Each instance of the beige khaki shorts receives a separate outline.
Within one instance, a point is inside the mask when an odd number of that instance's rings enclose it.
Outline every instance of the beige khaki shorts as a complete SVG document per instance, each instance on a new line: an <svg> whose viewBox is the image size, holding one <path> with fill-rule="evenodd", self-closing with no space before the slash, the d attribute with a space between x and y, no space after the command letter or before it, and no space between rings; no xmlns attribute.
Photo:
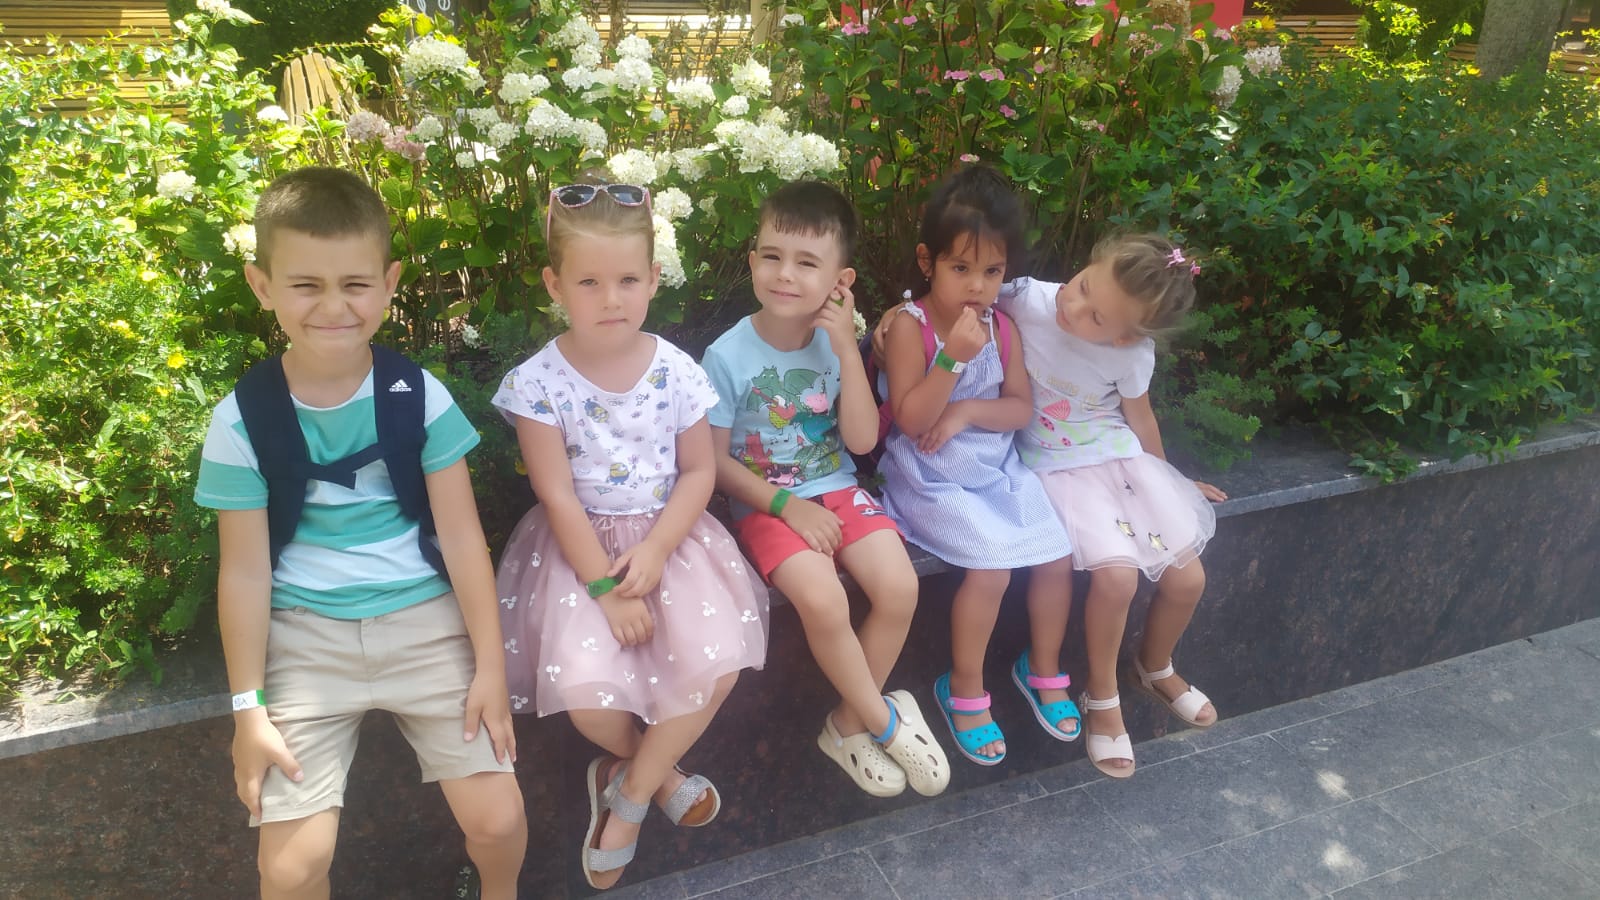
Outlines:
<svg viewBox="0 0 1600 900"><path fill-rule="evenodd" d="M466 696L475 671L475 658L454 593L448 593L383 616L354 620L332 619L301 608L271 611L264 682L268 713L305 774L296 784L274 765L263 782L260 821L252 817L251 825L300 819L342 805L348 770L357 745L359 726L368 709L389 710L418 758L423 782L461 778L482 772L511 772L512 763L496 761L487 729L480 726L473 742L463 741Z"/></svg>

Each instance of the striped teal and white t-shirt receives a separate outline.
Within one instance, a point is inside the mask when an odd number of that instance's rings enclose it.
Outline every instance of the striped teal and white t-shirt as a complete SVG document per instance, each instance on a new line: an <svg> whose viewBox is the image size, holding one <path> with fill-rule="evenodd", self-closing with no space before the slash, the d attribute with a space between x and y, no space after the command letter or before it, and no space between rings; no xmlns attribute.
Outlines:
<svg viewBox="0 0 1600 900"><path fill-rule="evenodd" d="M402 514L385 463L380 459L357 471L354 489L314 479L308 482L304 509L295 536L283 550L273 576L271 603L274 608L302 607L332 618L353 619L384 615L449 591L449 585L422 556L418 546L418 525ZM232 392L215 409L203 449L195 498L198 505L221 510L265 509L269 493ZM317 409L295 400L296 413L313 463L328 464L377 442L372 372L350 399L335 407ZM421 457L423 472L437 472L460 460L481 439L441 383L424 370L426 438Z"/></svg>

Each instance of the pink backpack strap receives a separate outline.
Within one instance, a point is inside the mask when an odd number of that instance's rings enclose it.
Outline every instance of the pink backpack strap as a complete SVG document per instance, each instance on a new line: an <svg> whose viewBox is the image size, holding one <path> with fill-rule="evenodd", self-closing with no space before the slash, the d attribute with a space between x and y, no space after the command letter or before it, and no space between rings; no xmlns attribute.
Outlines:
<svg viewBox="0 0 1600 900"><path fill-rule="evenodd" d="M919 322L925 351L925 365L931 365L937 351L937 344L936 335L923 305L918 301L907 301L916 307L923 315L915 317Z"/></svg>

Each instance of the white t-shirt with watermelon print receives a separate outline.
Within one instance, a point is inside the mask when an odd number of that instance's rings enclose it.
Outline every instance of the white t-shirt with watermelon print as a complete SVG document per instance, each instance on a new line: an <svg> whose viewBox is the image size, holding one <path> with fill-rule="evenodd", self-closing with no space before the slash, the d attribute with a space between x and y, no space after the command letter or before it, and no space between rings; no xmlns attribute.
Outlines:
<svg viewBox="0 0 1600 900"><path fill-rule="evenodd" d="M1030 468L1040 473L1099 464L1107 461L1139 456L1143 451L1137 436L1128 426L1120 407L1123 397L1138 397L1147 393L1154 368L1154 341L1148 338L1123 347L1087 342L1062 330L1057 323L1055 299L1061 284L1020 278L1002 287L996 306L1015 320L1022 342L1036 413L1026 428L1017 432L1015 440L1020 456Z"/></svg>

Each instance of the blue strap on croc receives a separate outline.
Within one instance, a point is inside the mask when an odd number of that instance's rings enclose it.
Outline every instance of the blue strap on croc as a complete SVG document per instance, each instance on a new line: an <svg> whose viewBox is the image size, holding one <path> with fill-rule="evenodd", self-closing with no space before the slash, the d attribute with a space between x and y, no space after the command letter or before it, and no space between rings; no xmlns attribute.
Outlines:
<svg viewBox="0 0 1600 900"><path fill-rule="evenodd" d="M1052 737L1059 741L1068 742L1076 740L1082 732L1081 714L1075 703L1069 699L1043 705L1038 691L1048 689L1066 690L1071 683L1070 678L1064 671L1053 676L1040 676L1032 674L1028 651L1024 651L1012 668L1011 674L1012 680L1027 700L1039 724ZM1078 723L1071 732L1062 731L1056 723L1069 718Z"/></svg>
<svg viewBox="0 0 1600 900"><path fill-rule="evenodd" d="M869 734L870 739L880 745L886 745L893 739L899 725L898 716L895 706L885 698L889 716L888 721L883 731L879 734Z"/></svg>
<svg viewBox="0 0 1600 900"><path fill-rule="evenodd" d="M987 756L977 752L983 746L1004 740L1004 735L997 723L992 722L966 730L957 730L953 716L960 715L974 715L989 709L991 702L990 694L986 691L981 698L964 698L950 696L950 673L946 672L937 678L934 687L935 695L941 710L961 753L975 763L985 766L993 766L1005 760L1005 751L995 756Z"/></svg>

